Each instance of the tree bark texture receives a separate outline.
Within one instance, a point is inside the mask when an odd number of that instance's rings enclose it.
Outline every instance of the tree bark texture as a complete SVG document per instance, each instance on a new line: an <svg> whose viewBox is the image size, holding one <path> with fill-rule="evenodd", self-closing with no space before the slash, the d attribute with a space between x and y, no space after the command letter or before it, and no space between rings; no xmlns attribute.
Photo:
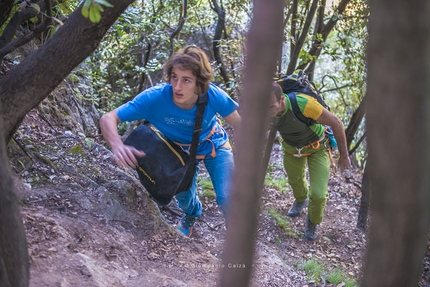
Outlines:
<svg viewBox="0 0 430 287"><path fill-rule="evenodd" d="M345 131L346 135L347 145L349 151L351 149L351 145L353 141L363 119L365 114L365 98L366 100L365 96L356 110L355 110L347 127Z"/></svg>
<svg viewBox="0 0 430 287"><path fill-rule="evenodd" d="M295 69L299 56L300 52L302 49L304 44L310 28L313 21L314 16L318 6L318 0L312 0L311 8L309 10L306 16L306 19L300 32L300 34L295 37L295 44L290 46L293 48L289 64L287 70L288 75L293 73ZM292 27L297 25L294 19L299 16L295 13L292 18Z"/></svg>
<svg viewBox="0 0 430 287"><path fill-rule="evenodd" d="M369 205L371 192L371 189L369 177L369 169L367 164L366 166L363 173L361 192L361 196L360 207L358 213L357 228L362 229L360 230L365 231L367 226L368 216Z"/></svg>
<svg viewBox="0 0 430 287"><path fill-rule="evenodd" d="M235 287L248 286L251 275L260 200L263 183L261 173L265 172L261 165L268 124L268 98L271 92L271 84L276 68L276 62L281 51L283 11L284 1L280 0L255 0L254 5L254 13L246 45L246 49L244 77L244 86L241 99L242 123L238 131L238 136L236 140L236 163L229 211L228 209L226 244L224 251L223 263L226 267L222 269L219 286L226 287ZM230 268L235 264L239 264L240 268Z"/></svg>
<svg viewBox="0 0 430 287"><path fill-rule="evenodd" d="M218 16L218 18L213 39L213 49L214 57L216 61L219 68L220 74L226 84L228 84L230 81L228 74L222 60L220 48L220 42L222 38L222 33L225 29L225 10L224 10L220 7L219 6L216 0L212 0L213 6L214 4L214 9Z"/></svg>
<svg viewBox="0 0 430 287"><path fill-rule="evenodd" d="M8 142L28 112L35 107L58 86L69 73L96 49L106 32L133 0L109 0L113 8L105 8L100 23L93 23L88 19L84 18L81 13L81 6L71 14L69 18L65 23L47 43L24 59L20 64L8 72L0 81L0 104L3 109L4 130L2 130L4 138Z"/></svg>
<svg viewBox="0 0 430 287"><path fill-rule="evenodd" d="M316 59L321 55L322 46L326 41L328 36L333 29L335 25L339 19L339 17L331 17L319 32L322 34L322 39L318 38L313 41L311 48L309 51L309 53L314 59L311 64L311 66L315 65ZM341 0L338 5L336 11L336 15L342 15L345 11L347 6L352 0ZM296 67L299 69L305 69L305 67L309 65L309 60L302 62ZM288 69L292 69L291 73L295 68L289 66ZM314 70L314 67L311 67L310 70ZM296 61L297 63L297 58Z"/></svg>
<svg viewBox="0 0 430 287"><path fill-rule="evenodd" d="M413 5L401 0L370 0L371 9L369 26L368 83L367 121L370 177L372 192L371 202L372 212L371 227L364 268L363 287L374 286L382 287L387 286L417 286L423 258L425 253L430 222L430 148L430 21L430 2L426 0L416 0Z"/></svg>
<svg viewBox="0 0 430 287"><path fill-rule="evenodd" d="M14 189L14 184L11 176L11 172L9 168L5 142L2 133L0 133L0 163L0 287L25 287L29 285L29 259L26 238L18 204ZM0 128L2 121L0 117Z"/></svg>
<svg viewBox="0 0 430 287"><path fill-rule="evenodd" d="M29 5L23 10L15 13L10 20L4 30L2 35L0 37L0 49L2 49L6 44L10 43L15 36L17 31L22 23L40 14L37 10ZM58 3L64 2L64 0L50 4L46 5L45 0L42 0L36 3L40 7L40 11L46 12L47 8L52 9L50 8Z"/></svg>
<svg viewBox="0 0 430 287"><path fill-rule="evenodd" d="M179 23L178 24L174 31L170 34L170 56L172 56L174 52L174 38L179 34L183 27L187 18L188 2L187 0L183 0L183 5L181 5L181 10Z"/></svg>
<svg viewBox="0 0 430 287"><path fill-rule="evenodd" d="M14 0L2 0L4 1L0 1L0 28L6 22L9 16L13 6L15 2Z"/></svg>

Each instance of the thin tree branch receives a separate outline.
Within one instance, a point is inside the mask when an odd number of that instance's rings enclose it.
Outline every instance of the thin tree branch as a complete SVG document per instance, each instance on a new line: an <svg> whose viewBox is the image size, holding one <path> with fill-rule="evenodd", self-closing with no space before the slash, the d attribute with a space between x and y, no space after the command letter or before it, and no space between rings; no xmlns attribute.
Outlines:
<svg viewBox="0 0 430 287"><path fill-rule="evenodd" d="M314 58L318 58L321 52L322 48L322 44L326 41L328 36L333 29L335 25L339 19L339 15L345 12L346 7L351 0L342 0L335 11L335 15L331 17L321 30L321 37L316 38L313 43L311 48L308 53ZM304 69L308 66L308 70L313 71L314 69L315 61L311 60L307 60L300 63L297 68Z"/></svg>
<svg viewBox="0 0 430 287"><path fill-rule="evenodd" d="M174 37L179 34L180 30L181 31L186 20L187 14L187 0L184 0L181 13L182 16L178 25L175 30L171 33L170 38L170 56L173 55L174 49Z"/></svg>
<svg viewBox="0 0 430 287"><path fill-rule="evenodd" d="M214 34L213 45L214 56L216 61L219 68L220 74L223 79L225 83L229 83L230 81L229 77L227 73L224 65L222 61L220 50L220 41L222 37L222 32L225 31L225 11L223 8L219 6L217 1L216 0L212 0L213 5L214 9L218 16L218 19Z"/></svg>
<svg viewBox="0 0 430 287"><path fill-rule="evenodd" d="M292 57L290 58L290 62L287 70L287 74L291 74L295 69L297 62L299 54L302 48L308 33L317 8L318 6L318 0L313 0L311 7L309 10L308 14L307 14L305 23L301 31L297 41L292 52Z"/></svg>
<svg viewBox="0 0 430 287"><path fill-rule="evenodd" d="M3 60L4 56L8 54L17 48L24 45L29 42L37 36L44 32L51 24L52 22L52 8L50 0L45 0L46 9L47 13L47 16L43 22L35 27L32 31L28 33L24 36L8 44L0 50L0 62Z"/></svg>
<svg viewBox="0 0 430 287"><path fill-rule="evenodd" d="M6 45L11 42L17 31L20 25L26 21L38 15L40 13L36 9L30 6L19 12L15 13L5 28L2 35L0 37L0 50ZM63 3L67 0L58 0L54 2L49 2L49 6L47 5L47 1L43 0L36 3L40 8L40 12L50 10L52 9L47 7L53 7L59 3ZM52 15L52 12L49 12L49 15Z"/></svg>
<svg viewBox="0 0 430 287"><path fill-rule="evenodd" d="M355 147L351 149L348 154L351 155L355 152L366 137L366 135L367 137L366 132L364 133L363 134L357 142L355 146L353 146Z"/></svg>

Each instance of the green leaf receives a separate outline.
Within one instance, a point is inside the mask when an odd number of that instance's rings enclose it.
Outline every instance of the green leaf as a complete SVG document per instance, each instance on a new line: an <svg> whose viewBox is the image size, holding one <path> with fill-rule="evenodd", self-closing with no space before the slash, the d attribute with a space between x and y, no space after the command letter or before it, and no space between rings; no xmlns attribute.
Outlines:
<svg viewBox="0 0 430 287"><path fill-rule="evenodd" d="M94 0L94 2L102 5L106 7L112 7L114 6L105 0Z"/></svg>
<svg viewBox="0 0 430 287"><path fill-rule="evenodd" d="M32 3L31 6L34 10L35 9L39 14L40 12L40 6L38 4L34 3Z"/></svg>
<svg viewBox="0 0 430 287"><path fill-rule="evenodd" d="M82 15L86 18L90 17L89 16L89 7L84 6L81 11Z"/></svg>
<svg viewBox="0 0 430 287"><path fill-rule="evenodd" d="M81 146L77 144L78 145L73 146L70 150L72 154L76 155L79 154L83 155L83 150Z"/></svg>
<svg viewBox="0 0 430 287"><path fill-rule="evenodd" d="M51 29L50 33L50 37L51 37L56 33L57 29L56 27L51 25L50 27Z"/></svg>
<svg viewBox="0 0 430 287"><path fill-rule="evenodd" d="M18 161L24 169L26 168L24 163L20 160L18 160Z"/></svg>
<svg viewBox="0 0 430 287"><path fill-rule="evenodd" d="M96 8L99 12L103 12L104 10L102 6L101 5L97 5L95 6Z"/></svg>
<svg viewBox="0 0 430 287"><path fill-rule="evenodd" d="M90 20L94 23L98 23L101 19L101 15L100 13L95 6L91 6L90 8L89 15Z"/></svg>
<svg viewBox="0 0 430 287"><path fill-rule="evenodd" d="M89 138L85 138L85 142L88 148L92 148L91 147L93 143L93 141Z"/></svg>

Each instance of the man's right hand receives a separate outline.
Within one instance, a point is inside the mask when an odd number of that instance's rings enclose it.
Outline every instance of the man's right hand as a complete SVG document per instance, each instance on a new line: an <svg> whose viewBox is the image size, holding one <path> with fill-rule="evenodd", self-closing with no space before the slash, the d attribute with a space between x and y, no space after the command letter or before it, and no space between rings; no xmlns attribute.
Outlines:
<svg viewBox="0 0 430 287"><path fill-rule="evenodd" d="M129 166L136 169L137 163L136 155L138 157L144 157L146 154L142 151L130 146L122 144L114 148L113 149L114 159L117 165L121 167Z"/></svg>
<svg viewBox="0 0 430 287"><path fill-rule="evenodd" d="M142 157L146 155L143 151L138 150L131 146L124 145L118 133L117 125L121 122L117 115L116 110L114 110L107 113L101 117L100 122L100 127L104 138L111 148L113 153L115 162L120 167L124 167L129 166L136 169L137 163L135 156Z"/></svg>

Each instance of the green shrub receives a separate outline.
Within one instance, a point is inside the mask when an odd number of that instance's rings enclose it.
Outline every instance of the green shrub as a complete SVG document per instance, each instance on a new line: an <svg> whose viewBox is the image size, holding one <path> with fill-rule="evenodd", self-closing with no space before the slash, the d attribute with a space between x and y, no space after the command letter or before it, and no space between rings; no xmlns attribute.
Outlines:
<svg viewBox="0 0 430 287"><path fill-rule="evenodd" d="M348 278L343 271L339 268L337 268L330 270L330 268L323 264L312 258L312 259L303 262L299 267L306 272L308 279L315 281L317 284L323 279L329 283L337 285L344 282L344 287L354 287L358 286L357 282L353 279Z"/></svg>

